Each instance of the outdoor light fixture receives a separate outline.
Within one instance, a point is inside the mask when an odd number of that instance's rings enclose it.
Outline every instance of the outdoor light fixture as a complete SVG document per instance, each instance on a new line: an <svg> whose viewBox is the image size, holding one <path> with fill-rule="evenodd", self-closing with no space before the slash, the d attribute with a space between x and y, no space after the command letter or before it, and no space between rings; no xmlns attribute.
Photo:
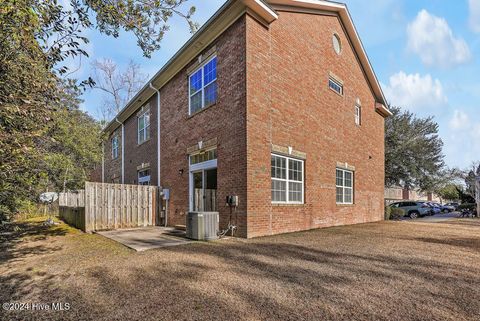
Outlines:
<svg viewBox="0 0 480 321"><path fill-rule="evenodd" d="M181 169L178 171L180 175L183 175L184 171L184 169Z"/></svg>

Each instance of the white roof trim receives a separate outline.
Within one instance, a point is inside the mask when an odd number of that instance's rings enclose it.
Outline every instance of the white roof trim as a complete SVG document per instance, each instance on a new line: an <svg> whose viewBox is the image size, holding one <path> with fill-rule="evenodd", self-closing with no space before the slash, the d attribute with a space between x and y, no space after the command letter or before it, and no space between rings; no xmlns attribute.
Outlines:
<svg viewBox="0 0 480 321"><path fill-rule="evenodd" d="M361 63L378 101L384 108L378 108L384 115L391 115L391 112L385 107L387 104L380 86L351 18L346 5L341 3L319 0L228 0L200 29L150 80L127 104L114 119L107 126L103 131L110 132L116 129L121 122L116 121L119 117L123 121L129 117L133 111L143 104L156 92L149 87L151 83L157 89L161 89L169 79L167 73L175 74L183 65L180 60L185 60L187 56L195 55L218 36L224 30L215 25L222 25L222 23L227 26L239 17L234 15L237 11L242 14L241 7L250 9L258 15L268 23L273 23L279 16L269 4L281 5L334 12L338 13L344 25L358 55ZM205 43L195 43L202 37L208 39ZM230 10L233 14L226 14ZM210 29L216 29L213 33ZM168 79L161 79L166 76ZM202 45L199 47L194 47L197 45ZM225 14L224 17L219 17Z"/></svg>
<svg viewBox="0 0 480 321"><path fill-rule="evenodd" d="M262 17L266 22L270 23L277 19L278 19L278 14L263 1L261 0L241 0L244 4Z"/></svg>
<svg viewBox="0 0 480 321"><path fill-rule="evenodd" d="M346 4L328 1L318 0L264 0L273 5L279 5L304 8L324 11L337 12L346 29L348 35L363 67L366 74L367 78L371 85L374 93L378 102L385 106L383 111L387 116L392 114L388 109L386 100L377 77L373 69L367 54L364 48L358 33L356 29Z"/></svg>

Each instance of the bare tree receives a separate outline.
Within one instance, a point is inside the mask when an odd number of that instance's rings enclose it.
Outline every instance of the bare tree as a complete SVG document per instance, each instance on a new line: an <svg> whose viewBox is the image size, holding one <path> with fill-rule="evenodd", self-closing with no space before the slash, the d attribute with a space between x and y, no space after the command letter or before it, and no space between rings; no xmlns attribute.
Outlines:
<svg viewBox="0 0 480 321"><path fill-rule="evenodd" d="M103 122L107 122L120 112L120 111L136 93L140 90L147 80L148 76L140 71L140 65L132 60L130 60L126 68L122 71L112 59L104 59L102 60L96 60L92 62L93 79L95 82L94 90L99 90L103 92L102 102L98 107L98 112Z"/></svg>

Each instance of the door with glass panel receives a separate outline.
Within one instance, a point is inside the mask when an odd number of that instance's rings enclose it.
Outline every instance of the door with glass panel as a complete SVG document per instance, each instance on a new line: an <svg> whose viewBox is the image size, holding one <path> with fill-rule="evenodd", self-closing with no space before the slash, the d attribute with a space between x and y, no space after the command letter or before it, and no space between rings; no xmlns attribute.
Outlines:
<svg viewBox="0 0 480 321"><path fill-rule="evenodd" d="M192 184L193 202L192 200L193 211L198 212L206 211L207 212L216 211L217 187L217 168L202 170L200 171L192 172Z"/></svg>
<svg viewBox="0 0 480 321"><path fill-rule="evenodd" d="M199 172L194 172L192 173L193 195L193 211L196 212L200 212L204 210L204 204L203 199L204 195L203 190L203 171L197 171Z"/></svg>
<svg viewBox="0 0 480 321"><path fill-rule="evenodd" d="M201 211L209 212L217 210L216 204L217 202L217 168L216 149L190 156L190 210L196 212L203 212Z"/></svg>

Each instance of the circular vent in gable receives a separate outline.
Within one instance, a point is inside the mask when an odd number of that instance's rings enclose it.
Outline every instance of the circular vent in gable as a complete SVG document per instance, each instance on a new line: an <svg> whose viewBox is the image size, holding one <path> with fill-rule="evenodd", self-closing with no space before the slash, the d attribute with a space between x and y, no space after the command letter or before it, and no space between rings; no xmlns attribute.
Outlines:
<svg viewBox="0 0 480 321"><path fill-rule="evenodd" d="M340 54L342 49L341 46L341 42L340 38L338 34L334 34L332 38L333 43L333 47L335 51L338 55Z"/></svg>

